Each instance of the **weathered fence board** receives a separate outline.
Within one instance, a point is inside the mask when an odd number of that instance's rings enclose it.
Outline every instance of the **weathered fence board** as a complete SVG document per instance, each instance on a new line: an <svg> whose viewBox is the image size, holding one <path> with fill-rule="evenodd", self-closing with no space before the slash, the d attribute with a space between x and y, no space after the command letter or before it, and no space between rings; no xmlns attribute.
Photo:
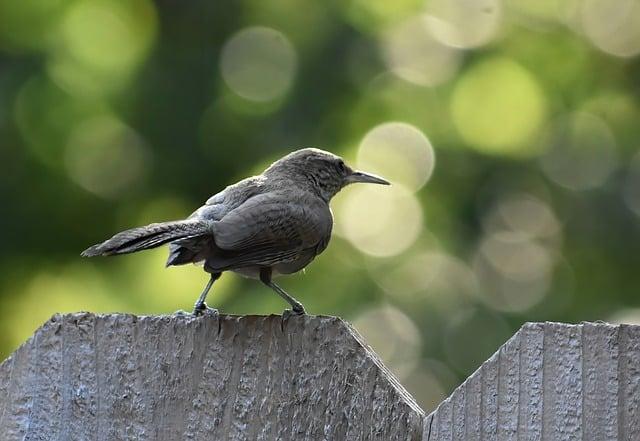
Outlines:
<svg viewBox="0 0 640 441"><path fill-rule="evenodd" d="M527 323L428 417L350 326L338 318L304 316L282 321L279 316L245 316L195 317L188 315L149 317L83 314L56 315L0 366L0 432L2 440L401 440L432 441L640 440L640 326L587 323L581 325Z"/></svg>
<svg viewBox="0 0 640 441"><path fill-rule="evenodd" d="M189 315L146 317L118 315L69 314L55 316L0 366L0 431L3 440L171 440L197 439L220 440L331 440L350 439L421 440L424 414L407 392L397 383L352 328L339 319L326 317L293 317L283 323L280 317L228 316L195 318Z"/></svg>
<svg viewBox="0 0 640 441"><path fill-rule="evenodd" d="M640 441L640 326L621 325L617 326L600 323L573 325L554 323L527 323L490 359L486 362L444 401L427 419L433 422L424 435L427 441L451 441L451 430L466 430L467 439L498 440L573 440L612 440ZM453 419L449 417L451 404L456 402L461 397L474 404L474 409ZM483 435L479 438L471 434L479 432ZM481 416L478 425L478 412Z"/></svg>

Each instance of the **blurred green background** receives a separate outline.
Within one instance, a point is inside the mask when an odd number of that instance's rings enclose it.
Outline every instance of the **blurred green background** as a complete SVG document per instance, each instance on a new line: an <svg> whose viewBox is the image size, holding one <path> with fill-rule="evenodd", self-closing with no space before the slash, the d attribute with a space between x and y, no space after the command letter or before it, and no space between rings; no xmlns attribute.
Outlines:
<svg viewBox="0 0 640 441"><path fill-rule="evenodd" d="M156 221L184 218L225 185L260 171L273 160L296 148L315 146L343 155L354 165L393 180L393 187L352 186L334 199L335 233L328 250L301 274L281 279L281 284L303 302L311 313L340 315L353 322L422 405L428 411L527 320L577 321L592 320L640 322L639 272L640 159L640 2L633 0L398 0L298 1L0 0L0 232L0 356L8 355L54 312L86 310L155 314L190 308L208 278L197 266L163 269L167 248L111 259L82 260L78 252L122 229ZM279 314L286 305L261 284L227 273L215 286L209 302L227 313Z"/></svg>

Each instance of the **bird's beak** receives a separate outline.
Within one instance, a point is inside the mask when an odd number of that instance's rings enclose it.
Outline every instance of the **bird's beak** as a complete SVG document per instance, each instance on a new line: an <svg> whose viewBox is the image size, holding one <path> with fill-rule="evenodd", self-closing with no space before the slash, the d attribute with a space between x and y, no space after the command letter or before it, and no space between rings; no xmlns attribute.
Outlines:
<svg viewBox="0 0 640 441"><path fill-rule="evenodd" d="M390 185L390 183L384 179L378 176L359 171L354 171L349 175L345 178L346 184L355 183L368 183L386 185Z"/></svg>

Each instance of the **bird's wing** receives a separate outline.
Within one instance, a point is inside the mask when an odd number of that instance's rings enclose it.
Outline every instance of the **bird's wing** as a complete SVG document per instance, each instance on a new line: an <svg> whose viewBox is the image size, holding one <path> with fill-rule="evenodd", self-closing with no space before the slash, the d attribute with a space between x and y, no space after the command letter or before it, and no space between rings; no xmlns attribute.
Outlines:
<svg viewBox="0 0 640 441"><path fill-rule="evenodd" d="M246 178L234 184L227 187L222 191L210 197L205 203L205 205L218 205L222 204L227 205L242 204L248 199L257 195L265 191L264 183L266 179L261 175L257 175Z"/></svg>
<svg viewBox="0 0 640 441"><path fill-rule="evenodd" d="M220 220L231 211L243 204L249 199L258 195L264 191L263 181L263 177L259 176L252 176L252 177L244 179L235 184L229 186L208 198L206 202L188 217L192 219Z"/></svg>
<svg viewBox="0 0 640 441"><path fill-rule="evenodd" d="M332 220L328 205L318 198L310 195L305 197L293 198L289 195L280 193L267 193L252 198L227 214L221 221L213 223L214 241L220 249L233 252L228 265L250 265L268 266L277 263L295 260L300 251L315 247L327 241L331 231Z"/></svg>
<svg viewBox="0 0 640 441"><path fill-rule="evenodd" d="M263 177L259 176L253 176L228 187L216 194L210 197L205 203L189 216L189 219L198 219L214 221L219 221L231 211L243 204L250 198L264 191L263 181ZM169 245L170 254L166 265L173 265L182 264L194 261L202 257L201 253L207 251L211 246L212 238L208 237L200 237L192 239L175 241Z"/></svg>

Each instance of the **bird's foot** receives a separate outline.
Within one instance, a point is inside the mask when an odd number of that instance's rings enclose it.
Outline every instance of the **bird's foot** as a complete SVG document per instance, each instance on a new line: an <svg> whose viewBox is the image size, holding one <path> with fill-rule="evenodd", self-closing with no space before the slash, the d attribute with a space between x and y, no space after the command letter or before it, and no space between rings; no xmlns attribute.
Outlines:
<svg viewBox="0 0 640 441"><path fill-rule="evenodd" d="M302 315L306 314L306 311L304 307L301 303L296 303L298 304L293 305L292 309L285 309L283 312L282 316L284 320L285 320L292 316Z"/></svg>
<svg viewBox="0 0 640 441"><path fill-rule="evenodd" d="M181 309L174 311L173 315L177 315L182 316L190 315L190 313L182 309Z"/></svg>
<svg viewBox="0 0 640 441"><path fill-rule="evenodd" d="M298 316L305 315L306 311L302 305L298 303L290 309L285 309L282 314L281 323L281 331L284 332L286 323L292 316Z"/></svg>
<svg viewBox="0 0 640 441"><path fill-rule="evenodd" d="M206 315L211 316L215 316L219 315L219 313L217 309L211 308L206 305L206 303L196 303L195 307L194 305L193 315L198 316L204 316Z"/></svg>

